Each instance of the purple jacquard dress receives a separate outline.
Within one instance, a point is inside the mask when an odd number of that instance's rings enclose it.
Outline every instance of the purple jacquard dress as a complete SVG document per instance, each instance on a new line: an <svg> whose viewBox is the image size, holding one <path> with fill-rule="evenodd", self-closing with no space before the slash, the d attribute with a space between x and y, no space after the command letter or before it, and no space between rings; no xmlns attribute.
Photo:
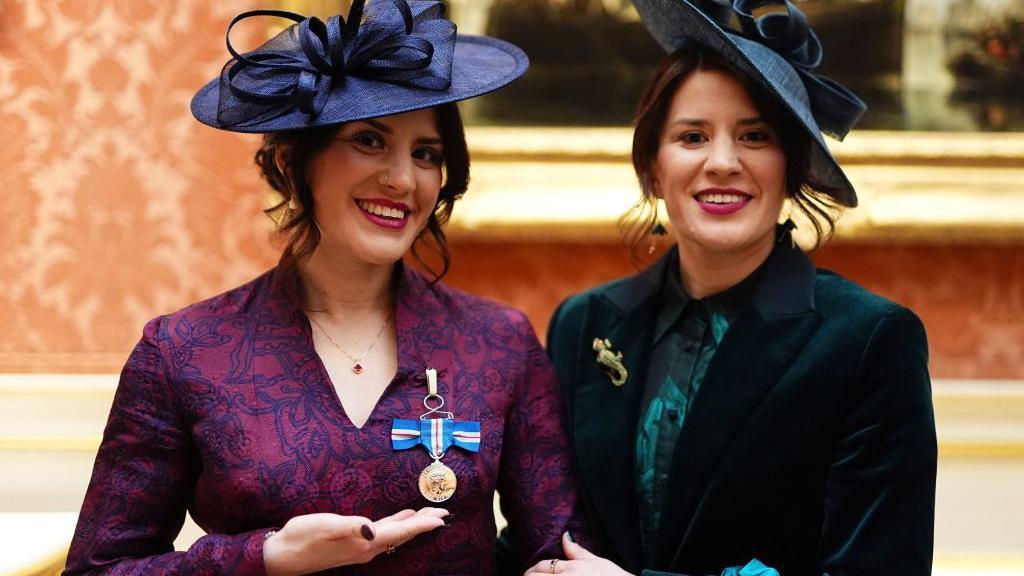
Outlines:
<svg viewBox="0 0 1024 576"><path fill-rule="evenodd" d="M523 314L428 281L416 272L402 266L397 275L396 322L399 370L361 430L350 423L316 352L306 316L279 293L270 273L229 292L150 322L124 368L70 551L65 574L120 574L261 575L263 534L297 515L323 512L379 518L407 508L428 506L417 486L418 475L432 460L423 447L394 452L389 439L393 418L416 419L423 411L426 367L438 369L440 391L457 420L480 420L482 441L479 454L452 447L441 460L458 475L458 490L443 506L455 514L453 524L421 536L366 565L337 569L331 574L489 574L494 572L493 490L500 491L504 514L525 531L513 535L521 566L561 555L560 534L570 528L576 531L576 502L554 371ZM187 510L207 533L185 553L171 548Z"/></svg>

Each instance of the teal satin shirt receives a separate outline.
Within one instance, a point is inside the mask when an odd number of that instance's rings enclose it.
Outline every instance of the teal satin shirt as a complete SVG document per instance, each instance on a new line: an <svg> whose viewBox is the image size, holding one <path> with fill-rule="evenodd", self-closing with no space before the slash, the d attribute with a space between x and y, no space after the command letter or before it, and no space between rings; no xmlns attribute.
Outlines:
<svg viewBox="0 0 1024 576"><path fill-rule="evenodd" d="M749 298L756 283L757 271L732 288L701 300L693 299L682 286L678 258L672 258L661 289L661 305L655 329L647 381L644 392L642 414L638 425L635 449L637 486L644 552L650 562L654 555L653 546L660 523L660 517L677 439L706 373L711 360L736 315ZM754 560L746 566L727 568L724 575L776 575L775 571Z"/></svg>

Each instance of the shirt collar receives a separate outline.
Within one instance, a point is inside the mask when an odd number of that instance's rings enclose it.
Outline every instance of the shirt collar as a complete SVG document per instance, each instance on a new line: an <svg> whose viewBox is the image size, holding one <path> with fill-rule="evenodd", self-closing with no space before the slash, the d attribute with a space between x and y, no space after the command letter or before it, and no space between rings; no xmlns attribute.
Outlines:
<svg viewBox="0 0 1024 576"><path fill-rule="evenodd" d="M767 260L748 276L733 286L723 291L698 300L688 294L681 282L680 265L677 247L673 247L666 268L661 287L661 307L657 318L654 335L654 343L658 342L679 319L685 313L710 317L713 313L722 314L730 320L734 319L742 307L748 302L756 287Z"/></svg>
<svg viewBox="0 0 1024 576"><path fill-rule="evenodd" d="M653 343L659 342L662 338L677 321L694 299L687 292L680 282L680 267L677 248L673 247L667 264L660 291L660 309L656 321Z"/></svg>
<svg viewBox="0 0 1024 576"><path fill-rule="evenodd" d="M760 278L754 282L756 287L750 297L753 307L760 316L765 319L815 311L815 288L816 270L810 259L793 243L788 226L779 226L778 239L772 253L759 272ZM678 260L678 253L673 249L665 252L657 262L640 273L614 283L601 292L600 296L618 309L620 314L627 315L649 303L657 308L658 303L649 301L660 299L669 265Z"/></svg>

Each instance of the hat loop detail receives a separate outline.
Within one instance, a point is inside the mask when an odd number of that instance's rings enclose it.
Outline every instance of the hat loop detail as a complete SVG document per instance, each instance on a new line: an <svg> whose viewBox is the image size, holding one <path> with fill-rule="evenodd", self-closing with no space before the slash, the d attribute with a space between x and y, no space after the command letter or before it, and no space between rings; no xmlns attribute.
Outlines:
<svg viewBox="0 0 1024 576"><path fill-rule="evenodd" d="M732 0L730 5L710 0L695 0L692 4L724 30L729 30L770 49L787 61L800 76L810 100L812 114L821 131L842 140L866 109L866 105L850 90L826 77L815 74L814 70L821 64L823 52L821 44L803 12L788 0ZM766 6L785 7L785 12L773 12L754 18L754 10ZM738 29L729 22L733 16L738 23Z"/></svg>
<svg viewBox="0 0 1024 576"><path fill-rule="evenodd" d="M819 40L811 28L805 15L787 0L734 0L733 7L744 36L757 41L771 48L784 57L795 67L810 72L820 65L822 58L822 48ZM770 4L780 5L786 7L786 13L777 12L766 14L755 20L752 13L755 8Z"/></svg>
<svg viewBox="0 0 1024 576"><path fill-rule="evenodd" d="M364 15L365 0L354 0L346 21L340 15L329 18L326 23L318 18L277 10L255 10L236 15L227 28L226 45L234 60L227 62L221 76L221 99L217 112L217 122L227 127L262 121L284 114L295 107L313 118L323 111L333 87L349 75L419 88L443 90L451 85L451 58L456 35L455 26L444 17L444 4L423 3L415 16L407 0L389 0L392 6L378 7ZM274 39L255 51L240 55L231 45L230 32L239 21L260 16L284 18L298 23L278 36L293 35L292 39L279 42ZM224 101L228 94L237 100L254 106L242 107ZM289 49L282 45L289 41L297 43L299 50ZM437 54L447 61L434 62Z"/></svg>

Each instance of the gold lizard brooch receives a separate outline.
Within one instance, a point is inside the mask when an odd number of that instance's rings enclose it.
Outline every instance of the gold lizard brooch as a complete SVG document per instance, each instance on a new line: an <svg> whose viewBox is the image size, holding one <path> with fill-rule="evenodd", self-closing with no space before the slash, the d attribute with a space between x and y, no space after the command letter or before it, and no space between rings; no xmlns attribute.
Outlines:
<svg viewBox="0 0 1024 576"><path fill-rule="evenodd" d="M597 353L596 359L598 363L608 369L607 373L614 386L623 386L628 376L628 372L622 362L622 352L617 352L612 350L612 344L609 339L595 338L593 342L593 348Z"/></svg>

